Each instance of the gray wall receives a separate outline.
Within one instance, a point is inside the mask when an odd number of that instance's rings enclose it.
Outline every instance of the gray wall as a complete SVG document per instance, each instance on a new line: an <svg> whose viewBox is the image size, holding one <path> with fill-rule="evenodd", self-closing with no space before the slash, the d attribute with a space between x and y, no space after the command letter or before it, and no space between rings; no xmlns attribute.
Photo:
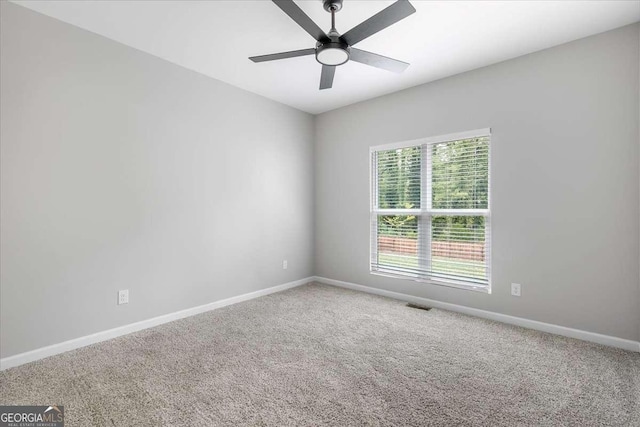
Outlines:
<svg viewBox="0 0 640 427"><path fill-rule="evenodd" d="M313 120L312 116L208 78L149 55L12 4L1 2L1 260L0 353L3 357L148 318L313 275ZM130 305L116 306L117 289L130 289ZM282 270L282 259L289 259L289 270Z"/></svg>
<svg viewBox="0 0 640 427"><path fill-rule="evenodd" d="M638 25L628 27L320 115L313 117L20 7L1 1L0 89L0 179L0 357L7 356L144 319L310 276L318 275L630 339L640 339L640 253L639 62L640 33ZM369 208L368 146L484 127L492 127L493 291L490 295L374 276L368 274ZM117 289L130 289L130 305L115 305ZM509 296L509 283L523 283L523 297ZM282 259L289 259L289 270L281 270Z"/></svg>
<svg viewBox="0 0 640 427"><path fill-rule="evenodd" d="M639 102L639 26L634 25L323 114L316 121L316 275L429 298L633 340L640 340L639 233L639 146L638 142ZM486 127L492 127L492 185L493 291L492 295L370 275L368 270L369 252L369 146ZM510 282L522 283L522 298L510 297Z"/></svg>

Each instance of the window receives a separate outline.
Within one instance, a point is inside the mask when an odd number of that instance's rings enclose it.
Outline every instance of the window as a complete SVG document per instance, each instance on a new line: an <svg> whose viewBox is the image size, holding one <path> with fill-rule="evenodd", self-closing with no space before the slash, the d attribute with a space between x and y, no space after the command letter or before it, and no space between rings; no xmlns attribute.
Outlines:
<svg viewBox="0 0 640 427"><path fill-rule="evenodd" d="M490 129L486 129L404 143L371 148L371 273L490 292L490 235L489 170Z"/></svg>

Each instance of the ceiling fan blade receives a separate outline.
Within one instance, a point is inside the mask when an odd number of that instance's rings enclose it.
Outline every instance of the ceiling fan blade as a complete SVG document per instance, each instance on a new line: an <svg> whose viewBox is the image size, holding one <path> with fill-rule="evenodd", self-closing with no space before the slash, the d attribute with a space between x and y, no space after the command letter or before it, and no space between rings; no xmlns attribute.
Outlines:
<svg viewBox="0 0 640 427"><path fill-rule="evenodd" d="M319 90L328 89L332 87L336 66L331 66L323 65L321 74L320 85Z"/></svg>
<svg viewBox="0 0 640 427"><path fill-rule="evenodd" d="M276 5L292 19L315 39L318 41L328 40L326 33L307 15L297 6L293 0L272 0Z"/></svg>
<svg viewBox="0 0 640 427"><path fill-rule="evenodd" d="M311 55L315 53L315 48L306 49L270 54L251 57L249 59L254 62L262 62L290 58L302 56Z"/></svg>
<svg viewBox="0 0 640 427"><path fill-rule="evenodd" d="M367 65L398 73L402 72L411 64L397 60L373 53L355 48L351 48L350 59L351 60Z"/></svg>
<svg viewBox="0 0 640 427"><path fill-rule="evenodd" d="M351 46L380 31L416 12L415 8L411 4L408 0L399 0L365 21L350 30L341 36L344 41Z"/></svg>

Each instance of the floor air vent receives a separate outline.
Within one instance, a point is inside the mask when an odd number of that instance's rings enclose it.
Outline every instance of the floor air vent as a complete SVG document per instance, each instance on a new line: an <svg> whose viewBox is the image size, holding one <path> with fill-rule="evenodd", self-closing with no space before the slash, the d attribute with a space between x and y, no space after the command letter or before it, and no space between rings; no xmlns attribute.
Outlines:
<svg viewBox="0 0 640 427"><path fill-rule="evenodd" d="M431 307L426 306L412 303L407 303L406 306L412 308L428 311L431 310Z"/></svg>

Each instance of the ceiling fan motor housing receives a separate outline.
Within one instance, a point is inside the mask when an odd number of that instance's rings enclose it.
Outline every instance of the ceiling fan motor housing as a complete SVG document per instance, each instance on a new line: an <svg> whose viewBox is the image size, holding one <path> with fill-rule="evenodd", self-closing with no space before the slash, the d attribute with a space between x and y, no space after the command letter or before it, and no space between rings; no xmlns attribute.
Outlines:
<svg viewBox="0 0 640 427"><path fill-rule="evenodd" d="M316 46L316 60L320 63L324 65L337 66L346 63L350 57L350 47L338 37L330 37L330 41L322 43L323 42L318 42Z"/></svg>

